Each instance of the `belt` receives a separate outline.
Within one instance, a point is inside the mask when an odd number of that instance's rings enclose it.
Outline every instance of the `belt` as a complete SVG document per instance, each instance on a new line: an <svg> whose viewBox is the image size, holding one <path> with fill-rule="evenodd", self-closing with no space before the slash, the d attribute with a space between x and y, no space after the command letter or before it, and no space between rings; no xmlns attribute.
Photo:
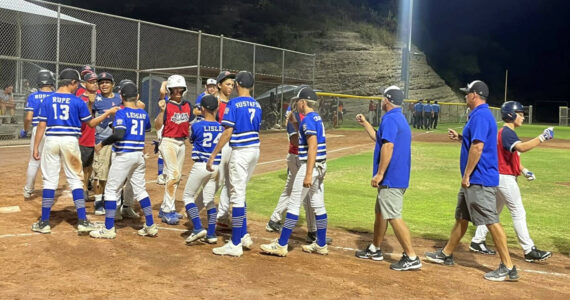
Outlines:
<svg viewBox="0 0 570 300"><path fill-rule="evenodd" d="M185 137L170 137L166 136L163 138L169 138L174 139L178 141L183 141L187 138Z"/></svg>

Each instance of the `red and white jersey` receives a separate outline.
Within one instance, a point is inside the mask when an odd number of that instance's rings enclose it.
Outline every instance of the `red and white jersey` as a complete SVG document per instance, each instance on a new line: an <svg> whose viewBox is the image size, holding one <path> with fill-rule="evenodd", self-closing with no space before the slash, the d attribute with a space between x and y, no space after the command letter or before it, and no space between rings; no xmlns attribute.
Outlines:
<svg viewBox="0 0 570 300"><path fill-rule="evenodd" d="M217 120L221 125L221 123L223 119L224 113L227 105L229 101L227 102L223 102L225 101L220 100L218 106L217 116Z"/></svg>
<svg viewBox="0 0 570 300"><path fill-rule="evenodd" d="M192 119L192 108L190 103L184 100L179 103L172 101L167 102L163 120L164 120L163 130L162 133L162 137L177 138L187 138L189 135L189 130L190 122Z"/></svg>
<svg viewBox="0 0 570 300"><path fill-rule="evenodd" d="M511 175L516 176L520 175L521 170L520 167L520 157L519 153L515 148L516 144L521 142L520 140L514 131L508 127L505 126L498 131L498 155L499 173L505 175Z"/></svg>

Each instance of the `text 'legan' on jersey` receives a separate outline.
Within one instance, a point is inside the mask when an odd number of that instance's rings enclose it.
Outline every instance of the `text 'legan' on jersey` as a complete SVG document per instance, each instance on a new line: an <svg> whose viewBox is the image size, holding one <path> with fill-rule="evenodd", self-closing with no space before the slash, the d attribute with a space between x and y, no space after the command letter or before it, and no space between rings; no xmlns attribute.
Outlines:
<svg viewBox="0 0 570 300"><path fill-rule="evenodd" d="M47 125L45 135L48 136L74 136L79 137L81 134L81 123L89 121L92 117L86 104L79 98L72 94L58 93L53 93L46 97L40 105L40 111L38 117L38 122L45 121Z"/></svg>
<svg viewBox="0 0 570 300"><path fill-rule="evenodd" d="M259 133L261 121L262 110L260 105L254 98L248 97L236 97L229 101L224 112L224 116L221 124L225 126L233 127L233 132L229 142L230 146L234 148L241 147L259 147L260 143L259 138Z"/></svg>
<svg viewBox="0 0 570 300"><path fill-rule="evenodd" d="M29 111L33 112L32 126L37 126L39 122L38 118L40 106L42 102L47 96L52 94L54 92L35 91L37 92L32 93L28 96L24 110L27 112Z"/></svg>
<svg viewBox="0 0 570 300"><path fill-rule="evenodd" d="M308 136L313 135L317 137L317 148L316 161L321 161L326 160L326 141L325 130L324 125L320 116L315 112L309 112L303 119L300 124L299 131L299 152L298 156L300 161L307 161L308 155L308 144L307 140Z"/></svg>
<svg viewBox="0 0 570 300"><path fill-rule="evenodd" d="M216 121L208 121L202 120L191 125L190 142L193 143L192 158L196 162L207 162L219 141L224 128ZM215 158L213 164L218 166L221 161L221 151Z"/></svg>
<svg viewBox="0 0 570 300"><path fill-rule="evenodd" d="M136 109L125 107L125 108L118 110L115 115L115 119L113 123L114 130L123 129L126 131L123 140L113 143L113 152L131 152L144 150L145 131L151 129L150 119L147 113L142 109Z"/></svg>

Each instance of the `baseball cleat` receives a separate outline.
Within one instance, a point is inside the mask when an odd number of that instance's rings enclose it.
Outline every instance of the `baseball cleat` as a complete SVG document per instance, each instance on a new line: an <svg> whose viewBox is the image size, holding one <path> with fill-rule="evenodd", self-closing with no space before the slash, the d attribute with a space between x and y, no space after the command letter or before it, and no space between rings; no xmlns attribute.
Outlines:
<svg viewBox="0 0 570 300"><path fill-rule="evenodd" d="M288 252L288 244L282 246L278 243L278 239L275 239L274 241L269 244L264 244L260 245L260 247L263 253L274 255L278 256L283 257L287 256Z"/></svg>
<svg viewBox="0 0 570 300"><path fill-rule="evenodd" d="M212 251L214 254L223 256L227 255L230 256L239 257L243 255L243 251L241 243L237 245L233 245L232 241L230 239L225 245L221 247L213 248Z"/></svg>
<svg viewBox="0 0 570 300"><path fill-rule="evenodd" d="M307 245L302 245L302 250L305 252L311 253L315 252L315 253L323 255L327 255L328 253L328 245L325 244L323 247L319 246L316 242L311 243L313 244Z"/></svg>
<svg viewBox="0 0 570 300"><path fill-rule="evenodd" d="M282 226L279 222L275 222L271 220L269 220L266 226L266 231L271 232L280 232Z"/></svg>
<svg viewBox="0 0 570 300"><path fill-rule="evenodd" d="M489 272L484 275L484 278L491 281L516 281L520 278L517 271L515 266L510 270L502 263L500 263L499 268L493 271Z"/></svg>
<svg viewBox="0 0 570 300"><path fill-rule="evenodd" d="M453 259L453 255L446 255L443 253L443 249L440 249L435 252L426 252L425 255L427 260L434 263L452 266L454 263Z"/></svg>
<svg viewBox="0 0 570 300"><path fill-rule="evenodd" d="M200 229L202 230L195 231L191 233L185 241L186 244L190 244L206 236L207 235L207 231L204 229Z"/></svg>
<svg viewBox="0 0 570 300"><path fill-rule="evenodd" d="M51 228L48 220L44 221L43 222L41 219L36 222L37 223L33 223L31 229L33 230L31 231L38 232L44 234L51 233Z"/></svg>
<svg viewBox="0 0 570 300"><path fill-rule="evenodd" d="M162 175L158 175L156 182L157 184L161 185L165 185L166 181L166 177L165 174L160 174Z"/></svg>
<svg viewBox="0 0 570 300"><path fill-rule="evenodd" d="M495 255L496 253L497 252L493 250L488 248L487 247L486 243L484 242L479 243L471 242L469 248L471 251L487 255Z"/></svg>
<svg viewBox="0 0 570 300"><path fill-rule="evenodd" d="M99 227L93 223L86 219L80 219L79 218L77 227L78 233L79 235L84 234L86 234L92 231L99 229Z"/></svg>
<svg viewBox="0 0 570 300"><path fill-rule="evenodd" d="M200 242L211 244L217 244L218 239L217 236L213 235L212 236L208 235L200 239Z"/></svg>
<svg viewBox="0 0 570 300"><path fill-rule="evenodd" d="M100 216L105 215L104 201L102 200L100 201L95 201L94 206L95 211L94 212L95 215L99 215Z"/></svg>
<svg viewBox="0 0 570 300"><path fill-rule="evenodd" d="M383 254L381 250L377 248L376 251L372 251L369 247L373 244L369 244L365 249L356 251L355 254L356 257L364 259L371 259L377 261L381 261L384 259Z"/></svg>
<svg viewBox="0 0 570 300"><path fill-rule="evenodd" d="M253 244L253 239L252 241L251 237L249 233L246 233L241 239L241 243L243 247L244 248L250 250Z"/></svg>
<svg viewBox="0 0 570 300"><path fill-rule="evenodd" d="M551 257L552 253L549 251L543 251L538 249L534 246L533 246L530 252L524 255L525 261L529 262L542 261L543 261Z"/></svg>
<svg viewBox="0 0 570 300"><path fill-rule="evenodd" d="M400 261L393 263L390 265L390 269L398 271L416 270L421 268L422 266L421 262L418 256L413 260L405 253L403 253L401 258Z"/></svg>
<svg viewBox="0 0 570 300"><path fill-rule="evenodd" d="M309 232L307 233L306 242L308 244L312 244L312 243L317 241L317 233L315 232ZM328 237L326 237L326 244L328 245L332 244L332 238Z"/></svg>
<svg viewBox="0 0 570 300"><path fill-rule="evenodd" d="M91 231L90 230L89 235L94 238L113 239L116 237L116 232L115 227L110 228L112 229L107 229L104 227L103 227L96 230Z"/></svg>
<svg viewBox="0 0 570 300"><path fill-rule="evenodd" d="M121 211L120 209L122 217L133 219L139 219L140 217L140 216L132 207L128 206L122 206Z"/></svg>
<svg viewBox="0 0 570 300"><path fill-rule="evenodd" d="M161 218L162 222L171 225L175 225L179 223L179 218L177 218L177 216L175 212L171 212L167 213L163 213L162 217Z"/></svg>
<svg viewBox="0 0 570 300"><path fill-rule="evenodd" d="M146 226L148 225L144 224L142 229L138 230L137 233L138 235L143 236L148 236L153 237L157 235L158 233L158 226L155 224L150 225L152 226Z"/></svg>
<svg viewBox="0 0 570 300"><path fill-rule="evenodd" d="M25 199L28 199L32 197L34 190L32 189L27 188L29 187L24 187L23 190L23 195Z"/></svg>

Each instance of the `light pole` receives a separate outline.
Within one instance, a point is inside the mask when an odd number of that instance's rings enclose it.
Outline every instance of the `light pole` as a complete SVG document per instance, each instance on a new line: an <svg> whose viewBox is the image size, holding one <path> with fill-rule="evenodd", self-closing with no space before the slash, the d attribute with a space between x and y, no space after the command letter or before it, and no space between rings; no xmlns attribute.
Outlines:
<svg viewBox="0 0 570 300"><path fill-rule="evenodd" d="M413 0L409 0L408 21L407 42L407 46L405 50L407 52L403 54L402 71L403 75L404 73L405 85L404 94L405 98L408 98L409 86L409 65L411 52L412 38L412 26L413 4Z"/></svg>

